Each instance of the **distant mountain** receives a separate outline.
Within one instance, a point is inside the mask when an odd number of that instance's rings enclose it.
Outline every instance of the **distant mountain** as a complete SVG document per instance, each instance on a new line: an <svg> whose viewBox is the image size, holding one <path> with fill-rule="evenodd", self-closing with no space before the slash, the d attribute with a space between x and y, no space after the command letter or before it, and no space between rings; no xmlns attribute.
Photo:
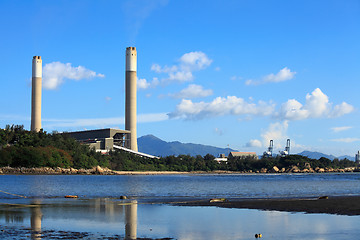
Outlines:
<svg viewBox="0 0 360 240"><path fill-rule="evenodd" d="M207 154L211 154L217 156L222 153L227 155L229 151L238 151L231 149L225 148L221 148L205 145L189 143L182 143L177 141L171 142L167 142L160 139L152 135L146 135L138 138L138 151L157 156L181 155L181 154L194 156L199 155L203 156Z"/></svg>
<svg viewBox="0 0 360 240"><path fill-rule="evenodd" d="M300 153L297 154L300 155L305 156L314 159L320 159L322 157L329 158L327 159L334 160L336 158L341 159L339 160L346 158L353 161L355 160L355 157L352 157L347 155L336 157L332 155L329 155L318 152L304 151Z"/></svg>

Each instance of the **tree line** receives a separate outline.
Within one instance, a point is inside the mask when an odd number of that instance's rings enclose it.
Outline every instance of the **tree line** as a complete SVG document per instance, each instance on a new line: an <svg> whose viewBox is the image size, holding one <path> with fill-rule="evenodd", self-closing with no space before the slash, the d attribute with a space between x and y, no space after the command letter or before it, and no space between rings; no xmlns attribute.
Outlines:
<svg viewBox="0 0 360 240"><path fill-rule="evenodd" d="M86 145L80 143L66 134L61 134L54 132L50 134L42 130L38 132L28 131L21 125L7 125L5 129L0 129L0 167L10 166L11 167L44 167L81 168L88 169L98 165L121 171L183 171L187 172L196 171L214 171L218 170L227 171L258 171L263 168L270 169L275 166L279 168L288 168L292 166L297 166L301 169L305 168L307 162L314 168L343 168L355 166L355 162L347 159L337 159L331 160L326 158L314 159L299 155L291 155L284 157L271 157L258 160L251 157L239 157L229 158L227 162L222 162L218 163L213 155L209 154L202 156L178 155L180 156L168 156L157 159L142 157L123 151L112 151L105 155L91 149Z"/></svg>

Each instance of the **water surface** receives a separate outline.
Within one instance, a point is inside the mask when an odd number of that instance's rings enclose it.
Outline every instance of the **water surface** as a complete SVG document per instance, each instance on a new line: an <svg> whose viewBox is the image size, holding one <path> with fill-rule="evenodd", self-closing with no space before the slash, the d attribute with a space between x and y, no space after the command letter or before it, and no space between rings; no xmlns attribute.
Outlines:
<svg viewBox="0 0 360 240"><path fill-rule="evenodd" d="M67 176L47 175L0 175L0 190L30 197L62 197L65 195L77 195L88 198L111 197L117 197L123 195L137 197L211 197L256 198L299 197L318 196L322 195L337 196L360 195L360 173L342 173L340 174L281 174L277 175L267 174L258 174L250 175L246 174L230 175L140 175L106 176L98 175L94 176L74 175ZM0 198L6 198L12 196L0 193Z"/></svg>
<svg viewBox="0 0 360 240"><path fill-rule="evenodd" d="M240 209L227 209L212 207L193 207L175 206L159 203L166 199L177 200L220 197L237 198L317 197L322 195L335 196L360 195L360 173L344 173L339 174L277 174L191 175L137 175L129 176L39 175L0 175L0 229L7 229L0 233L0 239L15 239L19 237L37 239L49 239L60 237L67 239L73 236L83 239L123 239L126 235L147 238L200 239L254 239L255 233L261 233L265 239L357 239L360 234L359 216L341 216L325 214L310 214ZM65 199L64 195L78 195L80 199ZM119 196L128 196L130 200L120 200Z"/></svg>

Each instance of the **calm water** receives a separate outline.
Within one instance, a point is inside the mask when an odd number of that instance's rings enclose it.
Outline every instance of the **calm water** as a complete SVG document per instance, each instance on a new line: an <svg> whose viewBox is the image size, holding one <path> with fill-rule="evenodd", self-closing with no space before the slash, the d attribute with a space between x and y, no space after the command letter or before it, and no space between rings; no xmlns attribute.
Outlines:
<svg viewBox="0 0 360 240"><path fill-rule="evenodd" d="M77 175L71 176L37 175L33 176L27 175L0 175L0 190L16 194L32 197L48 198L51 197L62 197L65 195L77 195L88 198L111 197L118 197L122 195L137 197L220 197L247 198L254 198L299 197L328 195L332 196L341 195L360 195L360 173L347 173L345 174L302 174L262 175L258 174L250 175L181 175L125 176L87 176ZM0 198L12 198L13 196L4 194L0 192Z"/></svg>
<svg viewBox="0 0 360 240"><path fill-rule="evenodd" d="M32 202L38 204L36 207L18 206L13 207L0 205L0 229L5 229L5 232L0 232L0 239L23 239L53 239L66 231L67 234L60 239L68 239L72 236L71 232L87 233L83 239L124 239L126 235L135 238L168 238L184 240L193 239L197 240L228 239L254 239L255 233L261 233L264 239L274 239L278 240L287 239L332 239L336 240L349 239L358 239L360 232L359 225L360 216L342 216L322 214L309 214L239 209L229 209L210 207L184 207L156 204L145 204L109 199L94 199L90 200L72 199L68 200L62 199L48 199L43 201L37 200Z"/></svg>
<svg viewBox="0 0 360 240"><path fill-rule="evenodd" d="M360 173L351 174L275 175L189 175L149 176L44 176L0 175L0 190L30 197L22 198L0 192L0 203L8 203L25 204L12 206L0 204L0 229L5 229L5 232L0 232L0 238L11 239L29 239L51 239L66 232L80 232L85 234L83 239L104 239L104 237L112 237L122 239L127 235L134 238L150 238L197 239L254 239L254 233L261 233L265 239L357 239L360 234L360 216L341 216L325 214L310 214L240 209L225 209L213 207L181 207L155 203L162 198L175 198L188 197L192 198L223 197L245 198L268 197L297 197L327 195L360 195ZM64 195L79 195L80 199L63 199ZM130 200L119 200L120 195L132 196ZM30 207L26 204L36 204Z"/></svg>

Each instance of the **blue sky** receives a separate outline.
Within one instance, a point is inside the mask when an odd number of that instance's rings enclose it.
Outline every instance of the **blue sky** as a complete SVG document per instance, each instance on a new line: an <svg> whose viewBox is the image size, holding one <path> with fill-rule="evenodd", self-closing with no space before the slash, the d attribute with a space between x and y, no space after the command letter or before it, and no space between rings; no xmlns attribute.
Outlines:
<svg viewBox="0 0 360 240"><path fill-rule="evenodd" d="M283 150L287 138L291 138L293 154L305 150L318 151L339 156L345 154L353 156L360 148L359 98L360 78L360 0L283 1L255 0L219 1L126 0L122 1L19 1L1 0L0 7L1 94L0 127L4 127L8 124L22 124L29 130L31 110L31 66L32 56L39 55L43 58L42 127L47 131L72 131L110 127L124 129L124 105L125 49L129 46L136 46L138 55L138 137L152 134L166 141L190 142L262 153L268 146L270 138L274 140L275 152Z"/></svg>

